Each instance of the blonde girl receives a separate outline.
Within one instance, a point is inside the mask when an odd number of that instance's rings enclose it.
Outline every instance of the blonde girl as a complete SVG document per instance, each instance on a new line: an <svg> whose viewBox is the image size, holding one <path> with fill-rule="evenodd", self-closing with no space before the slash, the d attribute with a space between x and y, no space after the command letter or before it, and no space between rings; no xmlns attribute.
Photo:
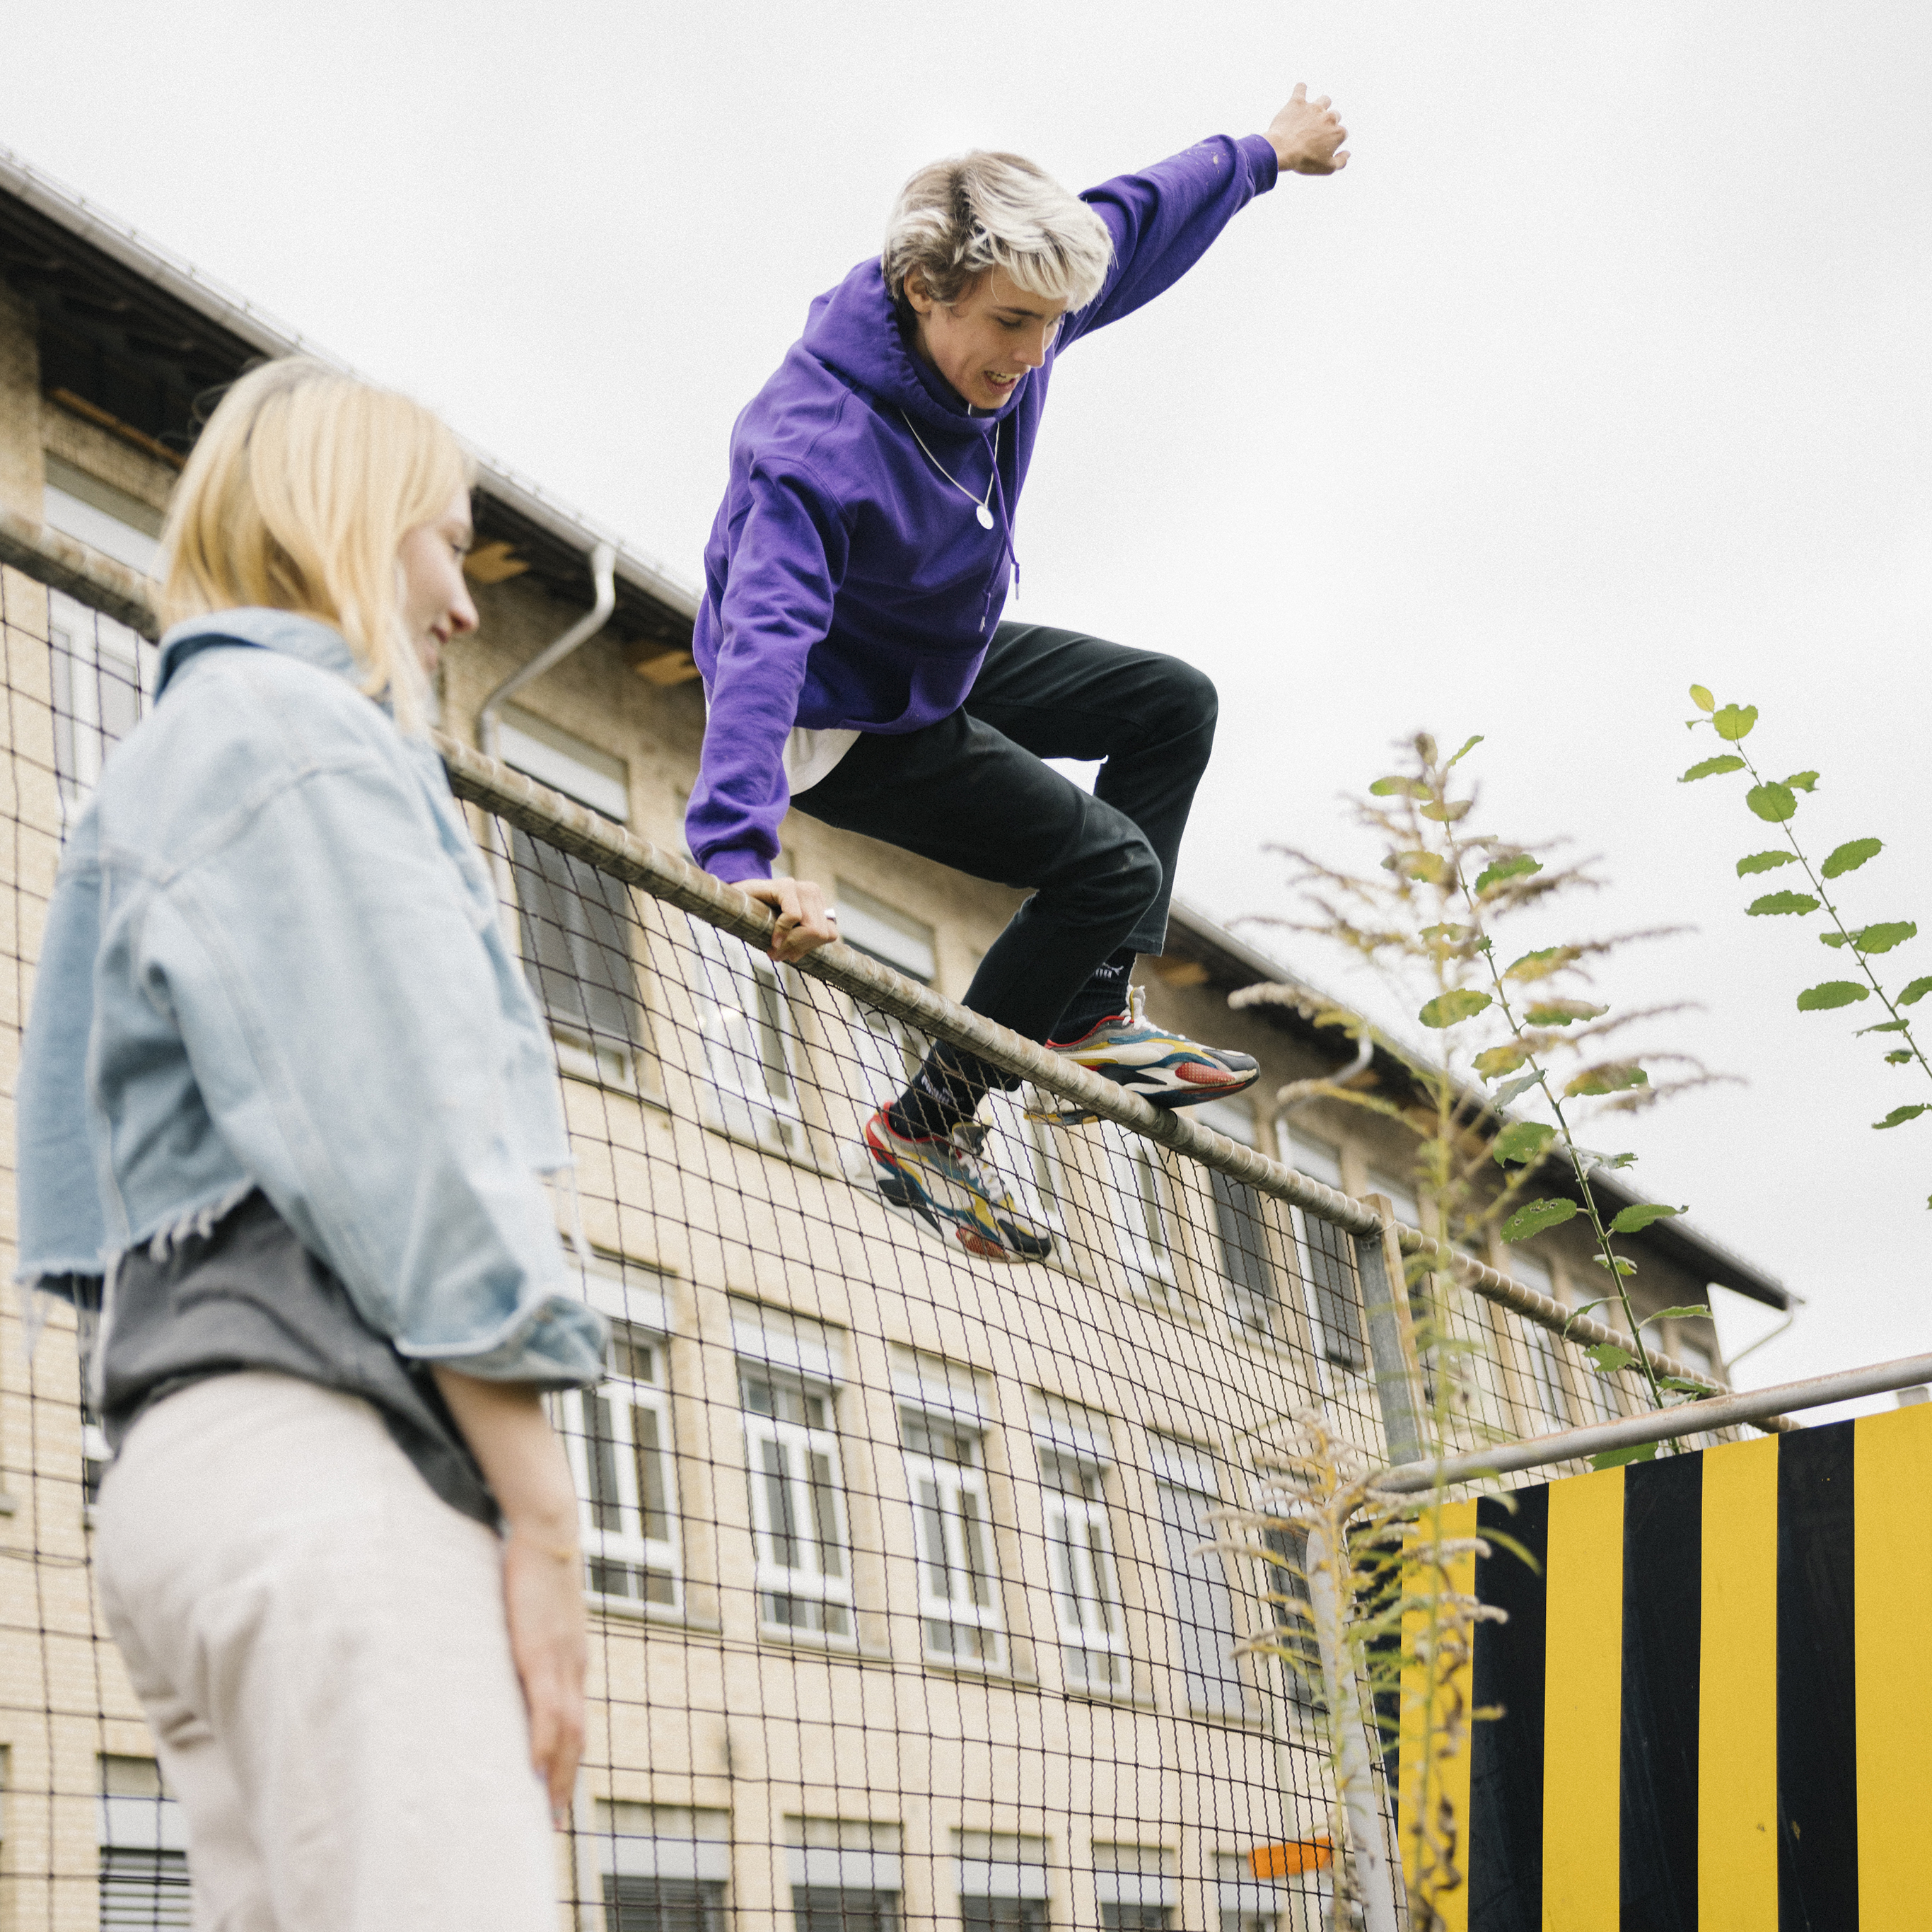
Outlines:
<svg viewBox="0 0 1932 1932"><path fill-rule="evenodd" d="M118 1456L100 1493L97 1550L104 1604L186 1815L199 1922L249 1932L538 1930L556 1910L550 1814L568 1804L582 1739L584 1640L573 1486L539 1397L601 1375L604 1325L574 1292L542 1176L570 1159L547 1038L496 916L493 890L422 727L438 653L477 622L460 568L470 537L468 464L447 428L419 406L306 360L261 367L227 392L185 468L171 512L156 704L112 757L69 840L50 910L20 1083L22 1275L102 1310L94 1391Z"/></svg>

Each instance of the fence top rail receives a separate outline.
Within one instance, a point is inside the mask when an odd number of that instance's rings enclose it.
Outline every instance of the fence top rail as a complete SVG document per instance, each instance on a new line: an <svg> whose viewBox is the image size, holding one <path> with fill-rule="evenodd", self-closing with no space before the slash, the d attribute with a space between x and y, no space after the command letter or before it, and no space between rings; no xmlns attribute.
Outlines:
<svg viewBox="0 0 1932 1932"><path fill-rule="evenodd" d="M798 970L973 1053L1043 1090L1365 1240L1391 1230L1401 1254L1432 1257L1474 1292L1528 1322L1586 1347L1610 1343L1628 1349L1632 1340L1451 1250L1425 1232L1384 1218L1375 1207L1317 1183L1275 1160L1199 1126L1180 1113L1156 1110L1136 1094L953 1003L853 949L836 941L808 956ZM445 733L431 734L458 795L659 898L757 946L767 946L776 916L740 891ZM153 638L159 636L153 581L44 525L0 505L0 560ZM1716 1387L1665 1352L1644 1350L1660 1372Z"/></svg>

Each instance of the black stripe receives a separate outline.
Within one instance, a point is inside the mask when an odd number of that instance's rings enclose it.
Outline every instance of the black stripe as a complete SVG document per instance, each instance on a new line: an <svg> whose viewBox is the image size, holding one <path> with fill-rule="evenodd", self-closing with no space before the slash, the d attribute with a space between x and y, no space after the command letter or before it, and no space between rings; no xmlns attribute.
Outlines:
<svg viewBox="0 0 1932 1932"><path fill-rule="evenodd" d="M1545 1585L1549 1513L1548 1490L1541 1486L1516 1492L1514 1512L1498 1498L1486 1498L1478 1504L1478 1532L1512 1538L1534 1558L1534 1570L1504 1546L1477 1562L1476 1592L1481 1601L1508 1611L1508 1622L1478 1626L1473 1668L1473 1699L1477 1708L1502 1705L1502 1715L1472 1726L1469 1832L1463 1859L1468 1876L1471 1927L1483 1932L1541 1932L1546 1603Z"/></svg>
<svg viewBox="0 0 1932 1932"><path fill-rule="evenodd" d="M1778 1714L1780 1932L1846 1932L1858 1924L1853 1640L1853 1424L1847 1422L1792 1432L1778 1438Z"/></svg>
<svg viewBox="0 0 1932 1932"><path fill-rule="evenodd" d="M1620 1932L1697 1932L1698 1723L1700 1649L1702 1455L1682 1454L1627 1467L1624 1504L1620 1810Z"/></svg>

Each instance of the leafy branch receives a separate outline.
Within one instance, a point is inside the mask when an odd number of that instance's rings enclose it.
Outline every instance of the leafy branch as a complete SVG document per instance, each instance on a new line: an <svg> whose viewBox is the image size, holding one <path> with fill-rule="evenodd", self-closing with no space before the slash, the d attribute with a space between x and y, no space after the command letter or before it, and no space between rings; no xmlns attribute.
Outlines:
<svg viewBox="0 0 1932 1932"><path fill-rule="evenodd" d="M1706 1309L1675 1309L1639 1318L1628 1284L1636 1264L1616 1244L1682 1208L1645 1202L1606 1214L1591 1184L1592 1170L1628 1166L1634 1156L1600 1154L1580 1144L1574 1127L1580 1102L1623 1112L1712 1078L1693 1061L1682 1078L1653 1081L1652 1070L1683 1056L1635 1055L1617 1035L1673 1007L1618 1012L1584 995L1592 968L1623 944L1665 935L1654 931L1542 946L1503 965L1490 929L1506 918L1597 882L1586 866L1552 866L1522 844L1472 828L1477 794L1460 784L1456 770L1481 739L1474 736L1447 759L1425 733L1409 741L1405 769L1374 782L1355 814L1386 848L1376 874L1359 877L1291 848L1313 920L1274 922L1328 938L1391 978L1424 1030L1442 1041L1440 1057L1404 1054L1426 1108L1350 1087L1304 1082L1282 1091L1284 1102L1318 1094L1406 1120L1418 1134L1418 1192L1433 1206L1439 1239L1477 1245L1490 1226L1511 1244L1587 1215L1598 1263L1610 1275L1612 1292L1590 1306L1618 1306L1631 1347L1605 1342L1584 1352L1600 1375L1640 1368L1652 1404L1705 1392L1702 1384L1659 1373L1642 1340L1645 1328L1664 1319L1708 1316ZM1561 1161L1579 1198L1518 1199L1546 1161ZM1459 1347L1446 1322L1429 1322L1424 1360L1450 1370ZM1502 1110L1535 1091L1548 1102L1553 1120L1512 1120ZM1412 1260L1412 1294L1420 1300L1443 1267L1439 1257ZM1306 998L1286 988L1252 989L1240 1000L1274 994L1300 1003ZM1478 1099L1470 1074L1496 1087L1489 1100ZM1553 1069L1564 1056L1574 1065L1566 1082ZM1324 1008L1317 1021L1341 1022L1340 1010Z"/></svg>
<svg viewBox="0 0 1932 1932"><path fill-rule="evenodd" d="M1751 780L1744 802L1756 818L1780 828L1785 846L1748 854L1736 862L1737 876L1748 878L1796 863L1801 867L1811 891L1780 890L1763 894L1745 908L1748 916L1807 916L1822 910L1832 929L1819 935L1825 946L1848 952L1862 978L1826 980L1799 992L1796 1004L1800 1012L1831 1010L1858 1004L1874 995L1886 1010L1887 1019L1860 1030L1859 1034L1897 1036L1883 1058L1890 1066L1912 1065L1932 1079L1932 1066L1904 1011L1932 992L1932 975L1914 979L1894 994L1888 992L1871 960L1918 936L1918 925L1910 920L1883 921L1855 927L1848 923L1832 896L1828 883L1861 868L1884 850L1882 840L1870 836L1841 843L1816 866L1797 838L1792 826L1800 795L1815 793L1820 776L1816 771L1800 771L1780 780L1766 780L1742 745L1759 722L1756 706L1719 705L1707 688L1693 684L1689 694L1701 715L1686 722L1688 730L1708 724L1732 750L1704 760L1681 775L1684 783L1742 772ZM1932 1101L1895 1106L1873 1127L1882 1132L1932 1112Z"/></svg>

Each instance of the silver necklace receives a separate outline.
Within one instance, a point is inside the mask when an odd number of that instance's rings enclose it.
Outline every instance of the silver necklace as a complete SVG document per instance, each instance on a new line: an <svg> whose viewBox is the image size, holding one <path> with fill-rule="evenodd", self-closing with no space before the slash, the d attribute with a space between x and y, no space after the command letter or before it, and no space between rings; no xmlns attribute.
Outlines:
<svg viewBox="0 0 1932 1932"><path fill-rule="evenodd" d="M997 424L992 444L993 472L984 498L976 497L940 464L904 411L901 410L902 418L929 462L946 481L974 504L976 520L984 530L994 528L994 518L988 506L997 474L997 458L1000 425Z"/></svg>

